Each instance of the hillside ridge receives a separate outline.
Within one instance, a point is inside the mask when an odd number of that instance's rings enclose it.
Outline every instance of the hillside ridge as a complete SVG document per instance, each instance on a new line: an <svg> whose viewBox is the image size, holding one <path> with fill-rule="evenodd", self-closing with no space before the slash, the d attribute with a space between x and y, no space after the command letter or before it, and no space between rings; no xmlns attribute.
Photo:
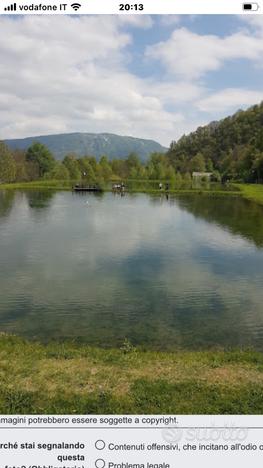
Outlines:
<svg viewBox="0 0 263 468"><path fill-rule="evenodd" d="M4 142L12 149L19 149L26 150L33 142L37 141L46 145L58 160L62 160L67 153L74 153L79 157L87 155L95 156L98 160L102 155L106 155L111 159L115 158L122 159L126 158L132 152L137 153L141 160L145 161L152 152L164 152L168 150L154 140L138 138L131 136L123 136L106 132L100 133L78 132L65 133L50 135L42 135L17 139L5 139Z"/></svg>

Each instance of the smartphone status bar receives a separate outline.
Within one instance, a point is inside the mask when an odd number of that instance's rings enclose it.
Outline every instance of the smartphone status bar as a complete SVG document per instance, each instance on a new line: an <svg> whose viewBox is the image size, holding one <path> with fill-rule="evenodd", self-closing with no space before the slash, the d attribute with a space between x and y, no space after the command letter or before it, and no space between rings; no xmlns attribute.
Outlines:
<svg viewBox="0 0 263 468"><path fill-rule="evenodd" d="M48 14L46 15L63 14L73 15L102 14L198 14L259 14L263 13L263 0L261 1L247 3L236 0L146 0L132 1L128 2L124 0L81 0L61 1L39 0L41 1L19 0L14 2L6 0L0 2L0 14L5 15Z"/></svg>

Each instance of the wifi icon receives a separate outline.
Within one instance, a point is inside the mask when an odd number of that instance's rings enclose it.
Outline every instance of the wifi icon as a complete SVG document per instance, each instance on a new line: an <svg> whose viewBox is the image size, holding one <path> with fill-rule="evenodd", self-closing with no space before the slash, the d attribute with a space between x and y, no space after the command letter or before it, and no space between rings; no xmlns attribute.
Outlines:
<svg viewBox="0 0 263 468"><path fill-rule="evenodd" d="M78 3L74 3L70 6L76 11L81 7L81 4Z"/></svg>

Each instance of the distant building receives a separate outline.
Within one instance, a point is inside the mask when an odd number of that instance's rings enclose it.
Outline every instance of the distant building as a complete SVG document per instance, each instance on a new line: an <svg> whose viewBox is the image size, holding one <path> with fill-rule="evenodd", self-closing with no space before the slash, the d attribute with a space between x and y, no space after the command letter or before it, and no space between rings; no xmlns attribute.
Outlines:
<svg viewBox="0 0 263 468"><path fill-rule="evenodd" d="M210 179L213 174L214 173L208 172L193 172L192 175L193 178L205 178Z"/></svg>

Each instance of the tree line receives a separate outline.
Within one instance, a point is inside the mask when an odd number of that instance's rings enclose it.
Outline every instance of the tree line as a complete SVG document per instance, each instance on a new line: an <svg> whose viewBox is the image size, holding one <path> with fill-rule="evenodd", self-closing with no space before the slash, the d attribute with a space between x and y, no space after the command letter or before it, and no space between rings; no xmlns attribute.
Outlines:
<svg viewBox="0 0 263 468"><path fill-rule="evenodd" d="M40 179L55 180L66 180L101 183L117 179L155 180L168 181L178 186L183 183L191 181L191 173L196 172L209 172L213 174L214 180L231 180L249 182L263 182L263 102L245 111L239 111L232 116L200 128L186 136L182 136L177 142L173 141L167 153L152 153L146 163L142 163L136 153L130 153L126 159L115 159L111 160L105 155L97 161L95 157L88 155L83 157L73 154L67 154L62 161L57 161L47 147L38 142L33 143L26 151L9 149L4 143L0 141L0 182L15 182L31 181Z"/></svg>
<svg viewBox="0 0 263 468"><path fill-rule="evenodd" d="M74 154L67 154L62 161L57 161L46 146L38 142L33 143L26 151L18 150L12 150L6 146L3 142L0 142L0 182L21 182L41 180L68 180L102 184L110 180L130 179L149 180L164 180L173 182L178 184L182 182L191 180L191 174L187 173L182 176L179 172L177 173L165 154L159 153L153 153L149 158L148 163L143 164L136 153L130 153L126 159L116 159L110 160L104 155L97 161L95 157L87 155L81 158Z"/></svg>

